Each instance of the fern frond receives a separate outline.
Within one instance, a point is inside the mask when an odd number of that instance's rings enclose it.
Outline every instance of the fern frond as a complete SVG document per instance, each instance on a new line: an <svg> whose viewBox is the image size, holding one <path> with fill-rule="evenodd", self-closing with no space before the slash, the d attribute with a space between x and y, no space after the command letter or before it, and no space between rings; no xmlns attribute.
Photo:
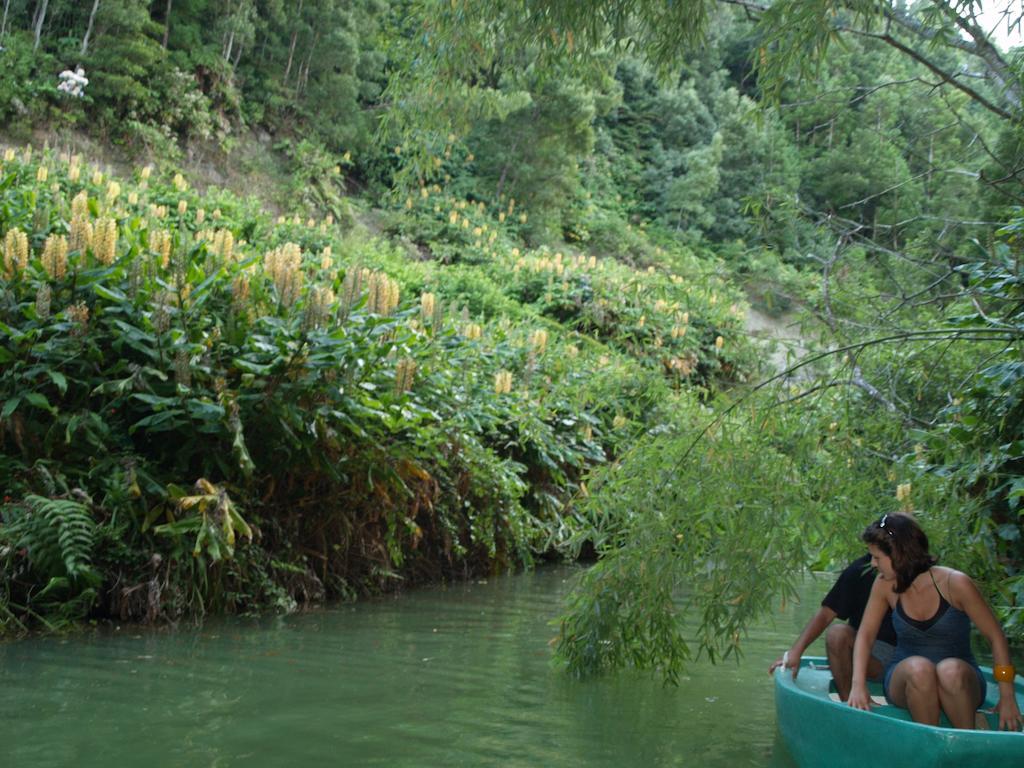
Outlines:
<svg viewBox="0 0 1024 768"><path fill-rule="evenodd" d="M67 499L53 499L35 495L30 495L25 498L27 509L10 524L9 528L17 538L16 546L26 548L32 568L43 575L53 578L67 577L72 583L79 582L94 584L98 581L98 575L92 566L92 559L95 546L97 526L85 504Z"/></svg>

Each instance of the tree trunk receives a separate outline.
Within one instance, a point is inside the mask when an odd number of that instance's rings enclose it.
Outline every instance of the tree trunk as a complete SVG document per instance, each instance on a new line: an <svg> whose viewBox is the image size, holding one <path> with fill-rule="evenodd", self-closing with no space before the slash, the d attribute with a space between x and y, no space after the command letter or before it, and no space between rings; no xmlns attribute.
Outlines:
<svg viewBox="0 0 1024 768"><path fill-rule="evenodd" d="M310 66L313 55L320 36L318 31L314 36L304 67L301 68L300 81L297 88L297 92L300 90L304 90L308 83Z"/></svg>
<svg viewBox="0 0 1024 768"><path fill-rule="evenodd" d="M6 23L10 4L10 0L5 0L2 22L0 22L0 41L4 37L6 28Z"/></svg>
<svg viewBox="0 0 1024 768"><path fill-rule="evenodd" d="M293 63L294 53L296 45L298 33L298 21L301 21L301 16L303 4L303 0L300 0L297 12L297 23L292 35L289 50L288 60L283 80L283 84L287 83Z"/></svg>
<svg viewBox="0 0 1024 768"><path fill-rule="evenodd" d="M45 19L48 4L48 0L38 0L36 8L36 13L34 21L34 33L35 37L33 51L37 50L39 46L41 37L41 32Z"/></svg>
<svg viewBox="0 0 1024 768"><path fill-rule="evenodd" d="M80 52L80 55L84 57L87 53L89 41L94 26L95 18L98 8L100 0L94 0L94 2L90 14L86 31L82 41Z"/></svg>
<svg viewBox="0 0 1024 768"><path fill-rule="evenodd" d="M231 55L232 54L235 31L236 30L232 29L225 47L223 54L225 61L230 61Z"/></svg>
<svg viewBox="0 0 1024 768"><path fill-rule="evenodd" d="M165 23L164 21L165 28L162 43L163 48L166 50L168 46L170 22L170 18L173 0L167 0L165 11Z"/></svg>

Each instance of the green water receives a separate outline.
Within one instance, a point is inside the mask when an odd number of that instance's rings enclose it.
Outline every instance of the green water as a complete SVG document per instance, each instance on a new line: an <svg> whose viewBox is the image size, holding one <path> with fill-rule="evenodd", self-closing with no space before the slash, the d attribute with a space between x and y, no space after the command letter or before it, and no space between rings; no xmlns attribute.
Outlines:
<svg viewBox="0 0 1024 768"><path fill-rule="evenodd" d="M648 676L627 674L586 682L573 681L550 666L551 618L558 613L575 570L560 567L285 617L207 621L201 629L145 630L129 626L74 639L31 639L0 646L0 768L59 766L466 766L722 767L783 765L773 750L775 732L772 683L766 667L791 641L817 602L813 599L752 629L740 665L696 663L678 688L667 688ZM821 587L810 585L807 593L814 598Z"/></svg>

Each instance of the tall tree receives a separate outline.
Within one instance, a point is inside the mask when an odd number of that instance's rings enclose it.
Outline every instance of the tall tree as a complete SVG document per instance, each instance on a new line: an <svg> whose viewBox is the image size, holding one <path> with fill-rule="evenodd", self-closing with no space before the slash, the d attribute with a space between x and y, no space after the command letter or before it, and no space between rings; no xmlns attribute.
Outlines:
<svg viewBox="0 0 1024 768"><path fill-rule="evenodd" d="M90 37L92 33L97 11L101 0L94 0L90 13L86 30L81 44L80 53L83 56L87 54Z"/></svg>

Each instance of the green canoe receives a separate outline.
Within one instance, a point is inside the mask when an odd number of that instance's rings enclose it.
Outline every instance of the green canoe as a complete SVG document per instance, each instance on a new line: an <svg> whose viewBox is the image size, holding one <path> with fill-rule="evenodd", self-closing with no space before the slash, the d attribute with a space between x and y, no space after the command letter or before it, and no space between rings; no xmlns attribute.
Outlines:
<svg viewBox="0 0 1024 768"><path fill-rule="evenodd" d="M907 710L883 704L865 713L837 700L825 658L804 657L796 681L780 667L775 674L775 700L779 740L799 768L957 768L1024 768L1024 733L999 731L997 716L979 710L979 725L987 725L988 730L962 730L918 724L911 721ZM983 710L991 709L998 699L998 690L989 669L982 667L989 684ZM1018 704L1024 712L1024 684L1018 675L1015 685ZM881 697L881 685L872 684L871 695Z"/></svg>

